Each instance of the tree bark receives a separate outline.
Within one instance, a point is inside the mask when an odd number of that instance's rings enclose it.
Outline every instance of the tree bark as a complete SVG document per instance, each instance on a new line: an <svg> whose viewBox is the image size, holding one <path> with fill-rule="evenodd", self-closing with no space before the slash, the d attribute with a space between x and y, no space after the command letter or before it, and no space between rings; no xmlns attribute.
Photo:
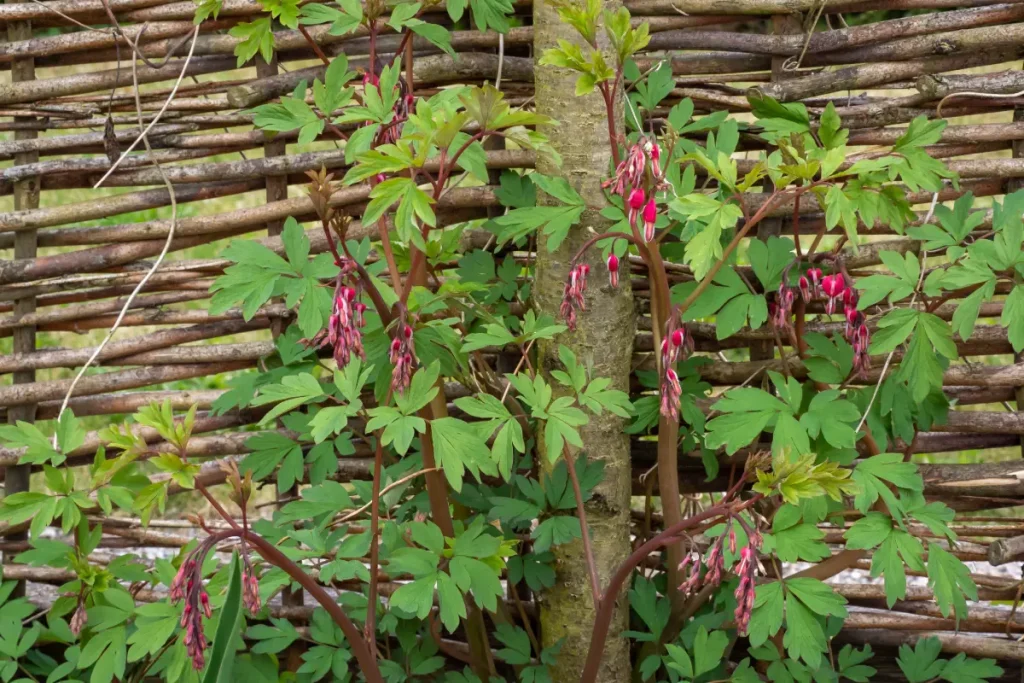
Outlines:
<svg viewBox="0 0 1024 683"><path fill-rule="evenodd" d="M546 160L537 160L540 173L563 176L584 198L588 205L579 222L559 248L549 252L546 237L539 237L534 296L538 312L556 317L573 255L594 230L605 230L609 225L598 214L606 202L600 185L610 166L611 151L608 139L606 110L601 95L575 96L575 74L552 67L537 67L535 75L537 111L559 123L544 130L564 162L561 170ZM614 387L627 392L636 316L627 277L616 290L610 287L600 251L594 247L585 258L592 268L585 306L575 330L539 346L538 370L545 373L560 366L557 349L563 343L575 352L582 365L592 364L593 377L611 377ZM605 585L620 562L629 555L630 454L628 436L622 432L622 420L606 412L580 429L587 458L604 463L604 477L585 508L593 549L593 556L601 585ZM552 673L555 683L575 683L579 678L588 650L596 610L591 593L587 562L581 541L555 548L557 582L541 599L540 618L543 646L550 646L564 638L561 651ZM626 683L631 678L628 640L617 635L627 627L628 605L623 599L616 609L598 681ZM574 29L560 21L553 5L546 1L534 3L535 55L540 55L560 39L579 41ZM621 104L615 112L621 130Z"/></svg>

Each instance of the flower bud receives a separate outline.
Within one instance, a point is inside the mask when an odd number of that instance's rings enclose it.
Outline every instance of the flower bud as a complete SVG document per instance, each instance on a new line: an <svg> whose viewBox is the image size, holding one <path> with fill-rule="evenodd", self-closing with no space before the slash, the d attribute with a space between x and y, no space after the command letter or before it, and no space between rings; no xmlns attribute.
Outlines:
<svg viewBox="0 0 1024 683"><path fill-rule="evenodd" d="M618 287L619 258L613 253L609 255L607 262L607 266L609 274L609 279L611 287Z"/></svg>
<svg viewBox="0 0 1024 683"><path fill-rule="evenodd" d="M798 284L801 295L801 297L805 303L810 301L812 297L811 287L807 277L801 276L799 279Z"/></svg>
<svg viewBox="0 0 1024 683"><path fill-rule="evenodd" d="M643 190L639 188L634 188L631 192L628 200L629 208L639 211L644 206L646 198Z"/></svg>
<svg viewBox="0 0 1024 683"><path fill-rule="evenodd" d="M643 211L644 229L644 237L645 241L650 242L654 240L655 232L655 224L657 217L657 207L654 199L652 197L644 207Z"/></svg>

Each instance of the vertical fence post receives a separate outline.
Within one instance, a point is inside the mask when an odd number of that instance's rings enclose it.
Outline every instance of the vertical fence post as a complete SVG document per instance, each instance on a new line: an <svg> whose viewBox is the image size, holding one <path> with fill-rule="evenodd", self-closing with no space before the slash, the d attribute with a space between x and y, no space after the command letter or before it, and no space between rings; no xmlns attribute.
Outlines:
<svg viewBox="0 0 1024 683"><path fill-rule="evenodd" d="M13 182L14 207L16 211L37 208L39 204L39 182L36 176ZM31 468L27 464L6 468L4 484L5 496L29 490ZM37 254L37 230L22 230L14 233L14 259L34 259ZM22 326L13 331L13 353L30 353L35 350L36 330L34 326ZM35 67L33 57L14 59L11 63L12 83L35 80ZM12 42L27 40L32 37L31 21L9 22L7 29L7 40ZM12 423L23 421L34 422L36 413L35 403L9 407L8 420ZM33 313L37 309L34 295L14 301L15 316ZM16 154L13 161L15 166L38 162L38 151ZM13 373L14 384L35 382L35 370L21 370ZM15 130L15 140L35 139L38 134L35 129ZM34 123L37 119L31 117L15 117L15 122ZM20 581L13 595L24 595L25 585ZM28 537L24 532L15 536L8 536L9 540L22 540ZM4 551L3 562L8 563L12 557ZM22 0L6 0L12 4Z"/></svg>
<svg viewBox="0 0 1024 683"><path fill-rule="evenodd" d="M1024 140L1018 139L1014 139L1011 148L1013 158L1020 158L1024 157ZM1024 189L1024 181L1017 178L1012 178L1007 181L1007 186L1005 189L1008 194L1020 189ZM1017 411L1019 414L1024 408L1024 386L1018 386L1015 390L1015 395ZM1013 114L1013 122L1024 122L1024 107L1014 107ZM1014 353L1014 362L1019 363L1024 362L1024 353ZM1022 457L1024 457L1024 437L1021 437L1021 444Z"/></svg>

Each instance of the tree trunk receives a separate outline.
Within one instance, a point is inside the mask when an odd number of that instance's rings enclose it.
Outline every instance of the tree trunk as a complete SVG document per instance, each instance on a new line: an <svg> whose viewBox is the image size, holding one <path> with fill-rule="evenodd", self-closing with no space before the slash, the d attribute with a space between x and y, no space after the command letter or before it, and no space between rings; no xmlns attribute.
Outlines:
<svg viewBox="0 0 1024 683"><path fill-rule="evenodd" d="M557 317L570 260L593 230L605 230L609 225L598 213L606 204L601 185L608 172L611 158L605 104L598 92L581 98L575 95L575 75L561 68L538 67L535 75L537 112L558 121L558 125L544 129L563 161L561 170L546 160L538 160L538 172L565 177L589 204L580 221L557 251L550 252L544 235L538 238L534 300L539 313ZM618 289L611 289L599 248L592 248L585 257L591 268L586 297L586 310L580 313L576 330L539 346L538 367L544 373L559 367L558 346L564 344L574 351L582 364L592 366L592 377L611 377L614 388L627 391L636 322L628 275L621 278ZM630 482L629 438L623 431L623 421L607 412L580 429L587 458L604 462L604 477L585 509L601 588L630 551L629 524ZM555 548L556 585L540 598L540 619L544 647L565 639L552 673L555 683L577 683L588 651L595 612L582 542L576 542ZM627 627L628 602L621 598L615 614L598 681L626 683L631 678L628 641L617 635ZM560 21L549 1L534 2L535 55L539 56L559 39L579 41L576 31ZM621 104L615 112L621 128Z"/></svg>

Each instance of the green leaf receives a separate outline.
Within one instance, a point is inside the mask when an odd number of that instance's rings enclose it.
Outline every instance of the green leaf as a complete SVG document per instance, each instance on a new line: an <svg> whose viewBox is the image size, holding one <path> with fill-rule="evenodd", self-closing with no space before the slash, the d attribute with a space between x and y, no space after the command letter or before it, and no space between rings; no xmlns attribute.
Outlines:
<svg viewBox="0 0 1024 683"><path fill-rule="evenodd" d="M864 310L884 299L888 299L890 303L894 303L910 295L916 290L920 276L919 255L909 252L902 254L892 251L881 251L878 256L894 275L873 275L857 280L856 286L861 292L857 308Z"/></svg>
<svg viewBox="0 0 1024 683"><path fill-rule="evenodd" d="M854 649L852 645L847 644L841 649L838 656L837 669L841 676L855 683L868 683L878 671L874 668L863 663L868 661L874 654L870 645L866 645L860 650Z"/></svg>
<svg viewBox="0 0 1024 683"><path fill-rule="evenodd" d="M1024 347L1024 286L1018 284L1010 293L1006 299L1000 320L1000 324L1007 327L1008 337L1015 352L1020 352Z"/></svg>
<svg viewBox="0 0 1024 683"><path fill-rule="evenodd" d="M497 474L497 469L490 457L490 449L474 428L465 422L456 418L446 417L432 420L430 426L435 457L438 461L449 483L456 492L461 491L464 472L467 468L479 479L481 470L488 474Z"/></svg>
<svg viewBox="0 0 1024 683"><path fill-rule="evenodd" d="M0 425L0 438L11 448L25 448L19 459L19 464L50 464L54 466L59 466L67 459L64 454L54 449L52 441L43 434L35 424L19 420L15 425Z"/></svg>
<svg viewBox="0 0 1024 683"><path fill-rule="evenodd" d="M915 571L925 571L923 559L924 548L919 540L905 531L898 529L894 529L872 556L871 574L874 578L884 574L884 583L887 603L890 608L898 601L906 597L906 566Z"/></svg>
<svg viewBox="0 0 1024 683"><path fill-rule="evenodd" d="M784 617L784 596L783 585L780 580L761 584L756 587L755 602L748 631L751 645L756 647L766 642L768 638L774 636L782 626Z"/></svg>
<svg viewBox="0 0 1024 683"><path fill-rule="evenodd" d="M700 676L717 668L721 662L726 648L729 643L729 636L723 630L714 630L709 634L706 628L701 626L698 631L694 641L693 651L694 655L694 676Z"/></svg>
<svg viewBox="0 0 1024 683"><path fill-rule="evenodd" d="M241 472L251 471L254 479L258 481L267 477L283 462L290 460L302 462L302 450L300 445L283 434L271 431L250 437L245 443L250 452L240 465Z"/></svg>
<svg viewBox="0 0 1024 683"><path fill-rule="evenodd" d="M828 585L816 579L810 578L793 578L785 581L786 590L800 598L800 601L815 613L824 616L845 617L847 613L844 605L847 600L838 594Z"/></svg>
<svg viewBox="0 0 1024 683"><path fill-rule="evenodd" d="M886 540L893 529L891 519L883 513L872 511L856 522L845 532L844 536L847 541L847 548L855 550L869 550L876 547Z"/></svg>
<svg viewBox="0 0 1024 683"><path fill-rule="evenodd" d="M253 653L277 653L283 651L299 638L300 634L296 629L287 619L270 617L271 625L263 624L256 624L249 628L246 633L247 638L258 641L252 647Z"/></svg>
<svg viewBox="0 0 1024 683"><path fill-rule="evenodd" d="M685 679L689 679L694 676L692 663L689 654L680 646L669 643L665 645L665 649L668 656L665 661L667 667ZM656 671L657 660L653 655L649 660L653 660L650 666L653 670L650 675L652 676Z"/></svg>
<svg viewBox="0 0 1024 683"><path fill-rule="evenodd" d="M129 647L127 655L127 662L133 662L138 661L147 656L156 654L174 634L180 620L180 606L175 606L164 600L163 602L141 605L136 608L135 631L127 640Z"/></svg>
<svg viewBox="0 0 1024 683"><path fill-rule="evenodd" d="M549 238L547 242L549 251L555 251L568 234L569 229L577 223L585 207L585 201L564 179L546 176L535 173L530 175L531 182L561 204L554 206L549 205L529 206L513 209L503 216L492 220L490 224L496 228L499 245L512 241L517 241L540 229ZM517 196L517 200L525 199Z"/></svg>
<svg viewBox="0 0 1024 683"><path fill-rule="evenodd" d="M731 202L721 203L717 202L711 214L705 214L696 219L699 223L704 223L704 227L695 234L686 245L683 261L693 269L694 278L698 281L703 280L715 263L723 257L722 237L725 230L733 228L738 220L743 215L742 210L737 204ZM677 213L685 213L680 205L687 199L705 195L691 195L673 201L672 206L677 209ZM690 217L696 218L691 212Z"/></svg>
<svg viewBox="0 0 1024 683"><path fill-rule="evenodd" d="M841 384L849 376L853 366L853 349L843 338L838 336L830 338L818 333L808 333L803 337L809 348L808 357L803 361L808 370L808 376L814 381L829 384Z"/></svg>
<svg viewBox="0 0 1024 683"><path fill-rule="evenodd" d="M957 622L967 617L967 599L977 600L977 588L971 577L969 568L955 556L943 549L937 543L929 543L927 565L929 584L932 588L941 613L947 617L953 611Z"/></svg>
<svg viewBox="0 0 1024 683"><path fill-rule="evenodd" d="M810 132L810 118L804 105L800 103L791 103L783 104L772 98L757 92L753 92L747 95L754 115L758 119L757 123L764 128L763 136L770 140L774 140L781 136L787 137L794 133Z"/></svg>
<svg viewBox="0 0 1024 683"><path fill-rule="evenodd" d="M469 0L470 7L474 22L480 31L486 31L491 28L499 33L505 33L510 29L507 17L513 14L513 7L510 0ZM464 9L466 0L458 0ZM449 8L449 14L453 10Z"/></svg>
<svg viewBox="0 0 1024 683"><path fill-rule="evenodd" d="M811 668L816 668L821 664L822 653L828 648L824 629L824 619L813 611L799 599L794 592L789 592L785 599L786 629L783 639L783 644L791 658L805 661Z"/></svg>
<svg viewBox="0 0 1024 683"><path fill-rule="evenodd" d="M251 22L238 24L229 30L229 35L240 40L233 50L237 58L237 67L240 68L258 53L262 56L264 62L269 64L273 58L273 36L270 17L266 16Z"/></svg>
<svg viewBox="0 0 1024 683"><path fill-rule="evenodd" d="M222 7L222 0L195 0L196 4L194 22L197 26L207 19L216 19Z"/></svg>
<svg viewBox="0 0 1024 683"><path fill-rule="evenodd" d="M766 291L772 291L778 288L782 281L782 274L786 268L792 261L794 246L792 239L773 236L766 241L753 240L749 243L747 255L756 276Z"/></svg>
<svg viewBox="0 0 1024 683"><path fill-rule="evenodd" d="M548 550L554 545L561 545L582 537L579 520L575 517L558 515L550 517L544 520L531 532L531 536L534 540L534 551L539 552L544 552Z"/></svg>
<svg viewBox="0 0 1024 683"><path fill-rule="evenodd" d="M285 376L279 384L269 384L260 388L259 394L253 402L255 406L277 403L261 420L259 424L265 424L277 417L301 405L322 397L324 393L319 381L312 375L308 373L299 373L295 375Z"/></svg>
<svg viewBox="0 0 1024 683"><path fill-rule="evenodd" d="M487 610L493 612L497 610L497 598L501 596L503 590L499 575L499 571L489 564L479 559L457 555L453 558L449 568L452 576L459 588L465 593L471 592L474 600L478 605ZM486 559L491 560L495 558L493 554Z"/></svg>
<svg viewBox="0 0 1024 683"><path fill-rule="evenodd" d="M669 620L671 606L668 600L659 596L654 582L640 575L635 579L633 588L629 592L629 604L647 627L654 639L659 639Z"/></svg>
<svg viewBox="0 0 1024 683"><path fill-rule="evenodd" d="M402 585L391 596L390 605L403 611L415 615L418 619L425 620L433 605L435 586L437 582L437 574L431 574Z"/></svg>
<svg viewBox="0 0 1024 683"><path fill-rule="evenodd" d="M589 418L580 410L574 406L574 400L570 397L563 396L555 399L546 409L547 417L544 429L544 438L548 462L555 463L561 455L566 443L582 449L583 443L577 429L588 422Z"/></svg>
<svg viewBox="0 0 1024 683"><path fill-rule="evenodd" d="M820 117L820 125L818 131L818 135L823 145L827 148L837 148L845 145L848 137L848 131L841 130L841 121L836 111L834 103L830 101Z"/></svg>
<svg viewBox="0 0 1024 683"><path fill-rule="evenodd" d="M768 546L764 552L774 551L781 562L795 562L800 561L817 562L827 557L832 553L823 541L824 533L815 524L803 523L779 531L775 531L764 537ZM769 536L772 540L768 541Z"/></svg>
<svg viewBox="0 0 1024 683"><path fill-rule="evenodd" d="M727 392L714 405L714 409L723 414L707 422L706 444L710 449L725 446L727 453L731 455L741 448L755 441L771 422L777 420L773 442L773 452L778 453L787 448L795 449L798 454L809 452L809 443L806 432L793 417L793 408L761 389L742 387Z"/></svg>
<svg viewBox="0 0 1024 683"><path fill-rule="evenodd" d="M902 454L892 453L885 453L861 461L854 470L853 479L861 488L855 499L855 508L866 514L877 499L881 496L894 514L903 510L902 506L889 489L888 484L892 484L900 488L916 491L922 491L924 486L915 464L910 462L904 462Z"/></svg>
<svg viewBox="0 0 1024 683"><path fill-rule="evenodd" d="M537 553L527 553L523 555L515 555L508 559L508 566L509 580L516 584L524 580L531 590L539 591L554 585L555 579L555 571L550 565L554 558L550 552L539 552Z"/></svg>
<svg viewBox="0 0 1024 683"><path fill-rule="evenodd" d="M932 533L939 537L945 536L952 544L956 539L956 534L948 526L953 522L955 514L953 510L940 501L934 501L926 504L923 496L920 496L916 503L907 505L906 512L910 516L927 526Z"/></svg>
<svg viewBox="0 0 1024 683"><path fill-rule="evenodd" d="M908 645L902 645L899 650L899 654L897 662L906 677L909 683L924 683L940 676L945 666L945 661L938 659L941 649L941 643L938 638L932 637L918 639L913 649Z"/></svg>
<svg viewBox="0 0 1024 683"><path fill-rule="evenodd" d="M94 634L86 641L81 650L77 664L78 668L82 671L92 666L93 670L90 678L90 683L101 683L111 681L115 676L119 678L124 676L126 661L126 630L124 626L114 628Z"/></svg>
<svg viewBox="0 0 1024 683"><path fill-rule="evenodd" d="M961 652L946 663L941 677L951 683L983 683L990 678L997 678L1003 675L1003 669L997 665L994 659L974 659Z"/></svg>
<svg viewBox="0 0 1024 683"><path fill-rule="evenodd" d="M532 651L528 635L524 629L508 624L498 624L494 634L496 639L505 646L496 653L502 660L513 666L521 666L529 664L532 659Z"/></svg>
<svg viewBox="0 0 1024 683"><path fill-rule="evenodd" d="M644 80L635 84L635 93L631 98L635 103L650 112L655 110L664 98L668 96L675 87L675 80L673 76L671 63L667 60L659 63L655 69L649 72Z"/></svg>
<svg viewBox="0 0 1024 683"><path fill-rule="evenodd" d="M512 170L503 170L499 180L500 186L494 193L504 207L513 208L526 208L536 206L536 191L530 175L521 175Z"/></svg>
<svg viewBox="0 0 1024 683"><path fill-rule="evenodd" d="M924 114L913 119L907 130L893 145L893 152L907 152L910 148L932 145L938 142L947 124L945 120L939 119L931 120Z"/></svg>
<svg viewBox="0 0 1024 683"><path fill-rule="evenodd" d="M805 428L810 438L816 438L820 433L828 444L837 449L854 447L857 439L855 428L860 419L860 412L852 402L839 398L840 393L836 390L827 390L816 394L809 404L807 411L800 419L800 425Z"/></svg>
<svg viewBox="0 0 1024 683"><path fill-rule="evenodd" d="M221 611L218 626L207 661L207 668L202 683L228 683L235 680L233 674L236 641L244 626L245 621L242 615L242 565L237 553L233 553L228 581L227 595Z"/></svg>

